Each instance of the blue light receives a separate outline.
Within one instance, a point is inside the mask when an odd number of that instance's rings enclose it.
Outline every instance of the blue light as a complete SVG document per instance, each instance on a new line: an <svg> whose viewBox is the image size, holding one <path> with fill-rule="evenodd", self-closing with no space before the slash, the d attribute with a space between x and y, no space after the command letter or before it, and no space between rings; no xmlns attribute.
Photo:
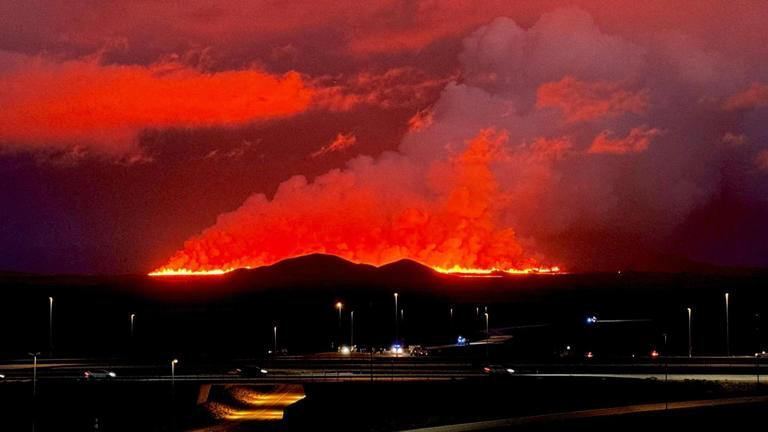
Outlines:
<svg viewBox="0 0 768 432"><path fill-rule="evenodd" d="M464 346L468 343L467 342L466 338L462 336L458 336L457 341L457 345L460 346Z"/></svg>
<svg viewBox="0 0 768 432"><path fill-rule="evenodd" d="M593 315L586 318L586 323L589 324L595 324L597 321L597 317Z"/></svg>

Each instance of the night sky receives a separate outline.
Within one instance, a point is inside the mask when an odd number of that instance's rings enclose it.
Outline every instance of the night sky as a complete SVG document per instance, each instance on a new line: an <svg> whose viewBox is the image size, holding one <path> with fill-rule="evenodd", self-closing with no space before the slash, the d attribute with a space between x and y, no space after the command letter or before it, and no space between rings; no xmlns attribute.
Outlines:
<svg viewBox="0 0 768 432"><path fill-rule="evenodd" d="M325 252L376 265L406 257L437 267L514 269L557 266L570 270L613 270L622 268L684 270L688 261L727 266L768 267L768 3L752 1L402 1L146 1L0 1L0 270L33 272L144 273L159 267L199 270L261 265L304 253Z"/></svg>

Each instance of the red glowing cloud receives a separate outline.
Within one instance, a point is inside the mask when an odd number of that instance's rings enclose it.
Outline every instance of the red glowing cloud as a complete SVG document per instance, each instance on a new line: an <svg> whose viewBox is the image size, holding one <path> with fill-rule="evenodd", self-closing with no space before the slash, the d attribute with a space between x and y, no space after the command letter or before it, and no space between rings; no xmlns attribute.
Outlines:
<svg viewBox="0 0 768 432"><path fill-rule="evenodd" d="M312 157L317 157L331 152L335 152L342 151L351 147L355 145L357 141L356 136L351 133L344 134L340 132L331 142L310 155Z"/></svg>
<svg viewBox="0 0 768 432"><path fill-rule="evenodd" d="M756 155L755 159L755 163L759 170L764 171L768 171L768 150L762 150Z"/></svg>
<svg viewBox="0 0 768 432"><path fill-rule="evenodd" d="M313 79L312 84L316 91L314 102L317 107L331 111L348 111L361 106L371 106L384 109L391 109L403 107L419 107L432 100L438 95L440 90L449 82L450 77L438 76L430 76L423 71L408 67L389 69L379 73L367 72L360 72L344 79L334 76L324 76Z"/></svg>
<svg viewBox="0 0 768 432"><path fill-rule="evenodd" d="M606 154L621 155L633 153L640 153L647 150L652 139L662 133L659 129L649 128L645 126L632 128L628 135L622 138L611 138L611 134L608 130L602 132L594 139L587 153L598 154Z"/></svg>
<svg viewBox="0 0 768 432"><path fill-rule="evenodd" d="M569 76L559 81L542 84L537 90L537 107L542 108L552 107L561 109L567 121L572 122L587 121L605 117L613 117L626 113L640 114L646 111L648 104L648 97L647 92L641 91L634 92L623 89L616 83L600 81L596 82L584 82Z"/></svg>
<svg viewBox="0 0 768 432"><path fill-rule="evenodd" d="M434 118L434 113L428 109L418 111L418 112L408 120L408 130L412 132L417 132L425 129L432 125Z"/></svg>
<svg viewBox="0 0 768 432"><path fill-rule="evenodd" d="M19 146L45 146L86 142L105 151L123 151L130 146L137 133L146 128L228 126L293 114L308 109L313 93L297 73L274 76L258 70L237 70L214 73L204 73L176 63L161 63L150 66L106 66L90 61L74 61L55 63L38 59L27 61L21 66L0 74L0 103L4 108L0 113L0 140Z"/></svg>
<svg viewBox="0 0 768 432"><path fill-rule="evenodd" d="M726 100L723 106L725 110L745 110L768 105L768 85L760 83L753 83L749 88L730 97Z"/></svg>

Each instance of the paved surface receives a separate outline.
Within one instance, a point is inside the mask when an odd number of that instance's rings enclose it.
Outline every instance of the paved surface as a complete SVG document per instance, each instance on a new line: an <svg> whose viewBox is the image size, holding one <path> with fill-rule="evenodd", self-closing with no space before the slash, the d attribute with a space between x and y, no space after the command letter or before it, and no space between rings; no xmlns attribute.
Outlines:
<svg viewBox="0 0 768 432"><path fill-rule="evenodd" d="M168 381L209 383L261 383L265 384L327 382L440 381L486 377L481 365L459 360L384 356L352 355L320 354L307 356L280 357L259 365L269 370L265 375L253 371L258 369L256 360L242 360L226 365L214 365L187 363L183 358L176 367L175 378L171 377L170 362L166 364L132 362L118 359L106 360L70 359L38 359L37 378L41 382L84 380L84 371L103 369L115 372L117 376L111 380L118 382L145 382ZM561 378L582 377L586 378L679 380L705 380L743 382L756 382L759 378L757 364L753 358L686 358L643 360L630 363L598 363L592 362L539 364L527 363L510 363L496 368L504 375L514 377ZM27 358L0 364L0 374L6 375L5 382L30 382L33 375L32 364ZM242 366L251 366L251 373L229 373L230 369ZM768 372L768 368L761 364L759 373ZM505 368L515 369L515 374L506 374Z"/></svg>
<svg viewBox="0 0 768 432"><path fill-rule="evenodd" d="M510 418L475 422L415 429L411 429L403 432L464 432L498 430L523 425L590 418L616 416L623 415L688 409L720 406L768 403L768 396L756 396L750 397L730 398L644 404L556 413Z"/></svg>

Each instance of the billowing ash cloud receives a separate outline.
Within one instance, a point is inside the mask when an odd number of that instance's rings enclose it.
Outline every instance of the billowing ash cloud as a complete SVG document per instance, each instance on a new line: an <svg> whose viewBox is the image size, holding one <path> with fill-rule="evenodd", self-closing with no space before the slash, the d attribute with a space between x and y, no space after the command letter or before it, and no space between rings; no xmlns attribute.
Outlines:
<svg viewBox="0 0 768 432"><path fill-rule="evenodd" d="M410 128L397 153L352 159L345 169L332 171L311 182L298 176L283 183L272 200L256 193L238 210L221 216L216 224L192 239L167 263L167 267L197 270L267 264L286 257L313 252L334 253L358 261L378 263L410 257L434 266L495 267L505 268L554 263L570 268L589 269L628 265L643 266L646 252L675 253L672 240L691 215L724 199L728 185L740 184L737 200L764 207L768 189L764 94L760 69L748 64L732 64L716 53L699 49L679 35L662 35L655 39L633 40L602 32L587 13L574 8L545 14L527 30L508 18L497 18L464 39L461 77L447 85L437 103ZM724 137L739 137L739 145L728 144Z"/></svg>
<svg viewBox="0 0 768 432"><path fill-rule="evenodd" d="M211 270L265 265L290 257L312 253L330 253L358 262L382 264L405 258L444 268L527 268L538 264L524 253L511 228L499 226L498 219L505 205L497 200L500 192L490 166L502 155L507 135L484 129L461 152L437 161L415 161L402 154L388 153L376 160L362 156L351 161L345 170L335 170L321 176L311 183L301 176L294 177L282 184L271 201L261 194L252 195L237 211L219 216L217 224L185 243L185 247L174 256L165 267L170 269Z"/></svg>

